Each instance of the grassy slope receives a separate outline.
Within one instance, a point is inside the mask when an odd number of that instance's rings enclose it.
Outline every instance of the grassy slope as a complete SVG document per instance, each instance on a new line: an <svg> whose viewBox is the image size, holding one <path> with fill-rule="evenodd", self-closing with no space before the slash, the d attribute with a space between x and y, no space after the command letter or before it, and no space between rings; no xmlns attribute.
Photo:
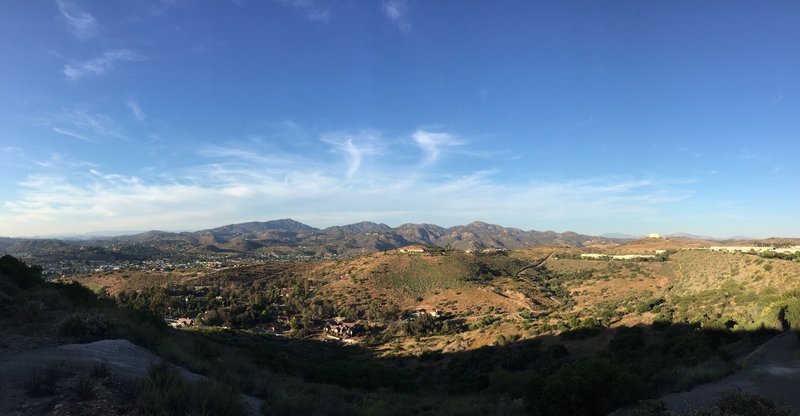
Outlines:
<svg viewBox="0 0 800 416"><path fill-rule="evenodd" d="M610 307L622 315L615 318L627 324L639 322L649 323L658 316L671 315L674 321L697 322L713 320L733 319L741 327L756 327L761 324L774 327L778 324L774 317L764 315L764 311L785 292L800 289L800 264L785 260L765 259L749 254L688 250L674 253L667 262L651 263L606 262L586 260L558 260L548 262L548 267L562 274L576 276L567 284L576 303L573 312L586 316L606 316ZM646 312L642 302L663 299L662 305Z"/></svg>
<svg viewBox="0 0 800 416"><path fill-rule="evenodd" d="M526 271L519 280L515 276L517 271L546 257L555 248L536 248L513 252L508 256L478 256L461 253L442 255L403 254L391 251L338 261L285 263L230 269L218 272L198 271L148 274L120 272L91 276L81 280L91 287L107 287L112 291L178 282L189 284L231 284L283 274L302 276L318 283L315 298L331 300L338 308L350 305L363 308L437 309L464 319L471 324L489 317L499 317L498 323L461 334L418 341L406 340L388 346L381 351L394 350L398 343L407 354L427 349L457 350L491 344L502 334L529 338L542 332L540 325L548 324L554 327L571 319L595 318L607 326L650 324L654 320L667 318L677 322L700 322L734 320L739 327L753 328L763 323L772 327L778 325L768 306L786 291L800 288L800 264L785 260L763 259L753 255L684 250L673 254L667 262L635 262L549 259L544 266L558 278L569 293L566 306L563 297L554 297L545 291L535 270ZM625 246L617 252L640 252L667 247L664 241L651 242L646 240ZM523 313L550 317L535 320L519 315Z"/></svg>

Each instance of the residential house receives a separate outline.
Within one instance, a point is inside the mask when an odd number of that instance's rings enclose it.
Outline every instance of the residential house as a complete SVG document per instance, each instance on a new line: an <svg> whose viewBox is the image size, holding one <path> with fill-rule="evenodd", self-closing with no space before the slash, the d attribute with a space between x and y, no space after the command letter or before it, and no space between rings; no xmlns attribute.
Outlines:
<svg viewBox="0 0 800 416"><path fill-rule="evenodd" d="M345 338L364 334L366 331L365 327L360 323L356 322L343 322L331 321L325 324L324 330L329 334L338 337Z"/></svg>

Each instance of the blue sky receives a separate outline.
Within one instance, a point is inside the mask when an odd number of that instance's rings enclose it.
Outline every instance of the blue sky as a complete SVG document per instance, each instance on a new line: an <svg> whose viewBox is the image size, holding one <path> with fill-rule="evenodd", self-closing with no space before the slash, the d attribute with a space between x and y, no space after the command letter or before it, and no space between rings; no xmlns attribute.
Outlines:
<svg viewBox="0 0 800 416"><path fill-rule="evenodd" d="M245 1L135 0L123 2L11 0L0 5L0 235L21 236L116 230L193 230L237 222L290 217L317 227L371 220L395 226L407 222L427 222L447 226L479 220L527 229L603 233L687 232L724 237L735 235L800 237L800 163L800 2L512 1L331 1L311 0Z"/></svg>

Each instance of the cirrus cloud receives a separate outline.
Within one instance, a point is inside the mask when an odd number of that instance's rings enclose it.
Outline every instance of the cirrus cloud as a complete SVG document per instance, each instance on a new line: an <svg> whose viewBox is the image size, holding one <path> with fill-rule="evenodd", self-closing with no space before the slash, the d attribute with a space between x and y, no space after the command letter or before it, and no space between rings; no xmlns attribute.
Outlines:
<svg viewBox="0 0 800 416"><path fill-rule="evenodd" d="M72 80L78 80L84 78L102 75L113 69L118 62L123 62L136 61L144 59L142 55L134 51L127 49L118 49L107 51L99 56L80 62L76 62L66 65L62 68L62 72L67 79Z"/></svg>
<svg viewBox="0 0 800 416"><path fill-rule="evenodd" d="M98 26L96 19L89 13L83 10L75 3L63 0L55 0L62 18L66 23L71 32L77 37L81 39L87 39L92 37L96 33Z"/></svg>
<svg viewBox="0 0 800 416"><path fill-rule="evenodd" d="M545 226L581 220L592 222L651 220L691 197L690 182L647 178L576 178L560 180L526 180L508 181L498 166L458 173L451 171L421 170L417 161L393 158L393 153L406 148L401 144L382 141L378 133L333 133L320 136L341 159L296 157L267 152L252 143L201 146L195 153L201 158L199 162L176 170L151 170L138 174L124 173L100 164L50 164L43 170L31 173L17 183L17 195L2 202L6 215L0 214L0 234L22 235L82 232L103 229L196 229L242 221L289 217L318 226L325 226L367 220L398 224L408 222L434 222L445 226L481 219L522 227ZM465 143L449 133L418 130L412 135L425 153L424 161L435 161L442 147ZM362 172L367 155L372 161L368 171Z"/></svg>
<svg viewBox="0 0 800 416"><path fill-rule="evenodd" d="M381 9L383 13L399 31L405 34L409 33L411 30L411 25L406 18L409 8L407 0L384 0L381 5Z"/></svg>
<svg viewBox="0 0 800 416"><path fill-rule="evenodd" d="M435 162L439 157L444 147L463 145L463 142L451 134L444 132L434 132L422 129L418 129L412 135L413 139L423 152L424 156L422 162L423 165L429 165Z"/></svg>

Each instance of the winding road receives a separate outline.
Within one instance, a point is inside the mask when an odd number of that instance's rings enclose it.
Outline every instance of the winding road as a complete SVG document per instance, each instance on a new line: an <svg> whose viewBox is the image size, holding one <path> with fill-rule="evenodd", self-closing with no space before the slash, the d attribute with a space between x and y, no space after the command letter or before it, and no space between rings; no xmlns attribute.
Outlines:
<svg viewBox="0 0 800 416"><path fill-rule="evenodd" d="M520 277L520 274L529 269L533 268L537 268L541 266L555 254L555 251L552 251L546 256L540 260L535 263L530 264L523 267L521 269L516 272L515 277Z"/></svg>

